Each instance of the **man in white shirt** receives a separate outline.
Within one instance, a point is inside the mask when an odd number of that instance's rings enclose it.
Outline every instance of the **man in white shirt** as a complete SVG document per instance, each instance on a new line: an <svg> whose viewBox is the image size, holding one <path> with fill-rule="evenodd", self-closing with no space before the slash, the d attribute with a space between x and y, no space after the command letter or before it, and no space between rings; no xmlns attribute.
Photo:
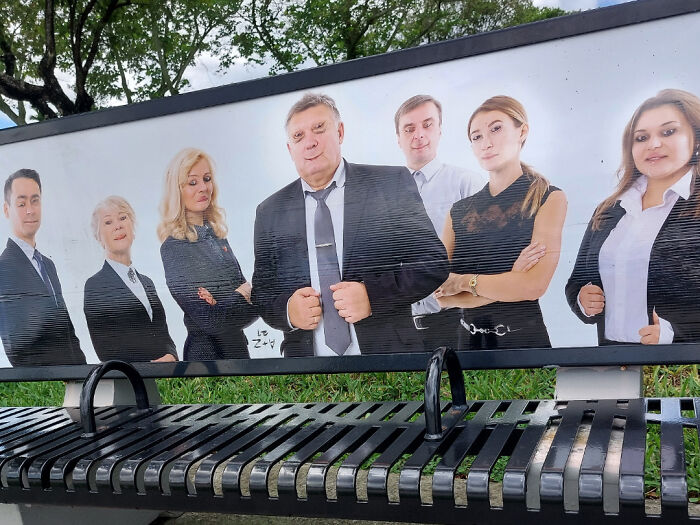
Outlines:
<svg viewBox="0 0 700 525"><path fill-rule="evenodd" d="M398 143L405 156L406 165L412 174L425 208L437 234L442 234L446 219L453 204L459 200L475 193L483 187L485 181L477 175L461 168L442 163L437 157L441 135L442 113L441 103L429 95L416 95L405 101L397 110L394 119ZM432 351L441 346L457 348L457 336L461 314L459 309L442 310L433 296L430 295L412 305L414 325L421 337L426 351Z"/></svg>
<svg viewBox="0 0 700 525"><path fill-rule="evenodd" d="M293 105L286 119L287 147L300 178L271 196L258 206L255 227L255 265L251 301L269 325L285 332L282 350L285 357L357 355L361 354L423 351L423 346L413 327L410 304L430 293L448 277L446 252L427 216L409 172L403 167L358 165L347 162L340 155L345 129L334 101L326 95L309 93Z"/></svg>
<svg viewBox="0 0 700 525"><path fill-rule="evenodd" d="M30 169L21 169L8 177L4 187L4 214L10 221L12 231L6 248L0 256L0 334L7 357L13 366L31 366L67 364L84 364L85 360L66 307L53 261L37 250L35 237L41 224L41 182L37 172Z"/></svg>

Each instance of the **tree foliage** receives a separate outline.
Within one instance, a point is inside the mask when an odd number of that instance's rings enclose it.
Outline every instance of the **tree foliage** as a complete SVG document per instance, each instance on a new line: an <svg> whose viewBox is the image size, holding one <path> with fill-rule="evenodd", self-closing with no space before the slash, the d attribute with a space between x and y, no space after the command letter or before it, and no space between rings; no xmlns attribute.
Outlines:
<svg viewBox="0 0 700 525"><path fill-rule="evenodd" d="M5 0L0 6L0 110L18 124L26 123L29 114L42 119L89 111L119 101L130 103L179 93L189 85L185 72L203 52L212 55L223 68L231 67L238 58L270 65L272 73L294 70L305 64L321 65L515 25L562 14L561 10L535 8L530 0Z"/></svg>
<svg viewBox="0 0 700 525"><path fill-rule="evenodd" d="M243 15L250 38L243 44L244 55L273 61L273 71L293 71L306 62L320 65L367 56L530 22L565 14L559 9L534 7L531 0L293 0L248 0Z"/></svg>

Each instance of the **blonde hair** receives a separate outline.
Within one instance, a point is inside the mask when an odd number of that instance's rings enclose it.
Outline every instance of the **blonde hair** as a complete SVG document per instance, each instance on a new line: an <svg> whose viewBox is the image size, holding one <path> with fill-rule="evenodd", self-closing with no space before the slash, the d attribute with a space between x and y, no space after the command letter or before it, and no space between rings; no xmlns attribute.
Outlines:
<svg viewBox="0 0 700 525"><path fill-rule="evenodd" d="M111 208L115 208L121 213L125 213L130 219L135 230L136 222L135 213L131 205L121 196L112 195L105 198L97 204L92 214L91 221L92 232L96 240L102 244L99 231L101 219L101 215L104 210Z"/></svg>
<svg viewBox="0 0 700 525"><path fill-rule="evenodd" d="M686 117L694 132L693 153L687 165L693 169L693 181L691 187L691 198L697 200L693 215L700 218L700 200L698 196L700 181L700 171L697 157L700 146L700 99L695 95L679 89L664 89L655 96L644 101L636 110L624 130L622 140L622 161L617 173L619 181L615 191L597 207L592 220L592 230L600 230L603 213L614 206L621 196L641 175L634 162L632 151L634 140L634 132L639 120L644 112L666 105L674 106Z"/></svg>
<svg viewBox="0 0 700 525"><path fill-rule="evenodd" d="M218 188L216 181L215 168L212 158L204 151L194 148L185 148L176 154L170 163L166 171L163 189L163 194L159 208L161 221L157 229L158 238L162 242L167 238L171 236L176 239L194 242L199 238L193 225L187 223L185 210L181 195L181 188L186 184L188 175L193 166L200 160L206 160L209 165L213 187L210 205L205 211L204 217L218 238L224 238L227 233L224 210L217 205Z"/></svg>
<svg viewBox="0 0 700 525"><path fill-rule="evenodd" d="M471 143L471 136L470 132L472 123L475 117L480 113L492 111L499 111L507 115L514 123L517 128L528 123L527 114L522 104L512 97L500 95L492 97L483 102L472 114L468 122L468 136ZM530 187L521 206L521 212L523 216L534 216L537 212L542 203L542 199L549 188L549 181L531 167L523 162L520 162L521 169L530 182ZM523 140L521 147L526 143Z"/></svg>

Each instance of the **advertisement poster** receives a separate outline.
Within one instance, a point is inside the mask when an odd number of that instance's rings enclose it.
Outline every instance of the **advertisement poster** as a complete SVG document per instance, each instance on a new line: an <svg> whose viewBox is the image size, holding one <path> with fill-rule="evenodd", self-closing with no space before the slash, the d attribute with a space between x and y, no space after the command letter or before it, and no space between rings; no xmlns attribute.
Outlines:
<svg viewBox="0 0 700 525"><path fill-rule="evenodd" d="M201 360L424 352L443 344L461 349L590 347L592 352L611 342L654 344L700 340L700 202L697 158L700 145L700 71L696 66L700 36L686 28L700 26L700 14L691 14L494 52L315 88L0 146L1 180L16 174L5 189L4 217L0 222L0 328L3 346L0 367L92 363L116 357L136 361Z"/></svg>

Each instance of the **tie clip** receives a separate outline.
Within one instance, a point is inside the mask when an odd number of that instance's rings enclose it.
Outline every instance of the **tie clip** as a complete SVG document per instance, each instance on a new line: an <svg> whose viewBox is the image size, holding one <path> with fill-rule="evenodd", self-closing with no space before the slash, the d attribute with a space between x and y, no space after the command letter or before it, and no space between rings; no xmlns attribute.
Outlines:
<svg viewBox="0 0 700 525"><path fill-rule="evenodd" d="M316 248L328 247L333 245L333 243L329 243L331 242L328 243L316 244Z"/></svg>

